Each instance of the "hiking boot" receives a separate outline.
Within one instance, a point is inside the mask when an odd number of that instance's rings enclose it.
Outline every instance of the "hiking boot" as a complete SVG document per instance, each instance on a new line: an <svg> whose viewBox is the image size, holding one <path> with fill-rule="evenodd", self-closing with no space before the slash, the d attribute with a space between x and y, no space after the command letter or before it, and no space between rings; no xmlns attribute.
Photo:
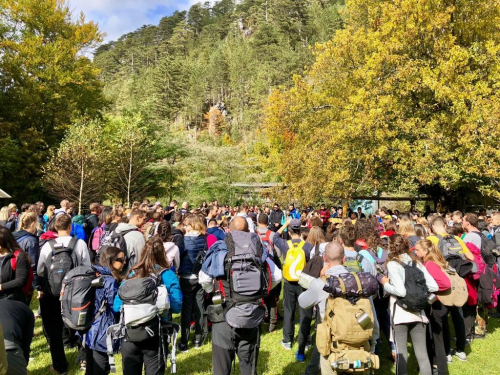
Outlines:
<svg viewBox="0 0 500 375"><path fill-rule="evenodd" d="M304 353L300 353L298 350L295 355L295 359L299 362L304 362L305 360L305 355Z"/></svg>
<svg viewBox="0 0 500 375"><path fill-rule="evenodd" d="M458 351L453 355L456 357L461 361L466 361L467 359L466 353L464 352L458 352Z"/></svg>
<svg viewBox="0 0 500 375"><path fill-rule="evenodd" d="M282 340L281 343L282 347L287 350L291 350L291 342L287 342L287 343Z"/></svg>
<svg viewBox="0 0 500 375"><path fill-rule="evenodd" d="M188 352L188 345L186 344L182 344L181 342L178 346L178 351L180 352L184 352L182 353Z"/></svg>

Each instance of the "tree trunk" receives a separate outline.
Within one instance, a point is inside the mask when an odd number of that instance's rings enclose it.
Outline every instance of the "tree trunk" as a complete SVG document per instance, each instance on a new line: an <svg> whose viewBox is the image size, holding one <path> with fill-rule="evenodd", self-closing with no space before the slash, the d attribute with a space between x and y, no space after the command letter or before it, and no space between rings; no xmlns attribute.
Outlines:
<svg viewBox="0 0 500 375"><path fill-rule="evenodd" d="M81 215L82 213L82 198L83 194L84 176L84 163L82 163L81 168L81 177L79 193L78 211L78 215Z"/></svg>
<svg viewBox="0 0 500 375"><path fill-rule="evenodd" d="M127 197L128 203L127 205L130 209L130 197L131 181L133 157L133 146L131 143L130 149L129 168L128 182L127 191Z"/></svg>

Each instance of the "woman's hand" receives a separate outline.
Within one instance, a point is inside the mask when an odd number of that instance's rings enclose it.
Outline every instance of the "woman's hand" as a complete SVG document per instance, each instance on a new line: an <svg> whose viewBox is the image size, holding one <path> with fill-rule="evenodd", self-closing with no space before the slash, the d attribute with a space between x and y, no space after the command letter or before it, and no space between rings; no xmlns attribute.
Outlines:
<svg viewBox="0 0 500 375"><path fill-rule="evenodd" d="M383 276L385 277L382 277L381 281L382 285L384 285L389 282L390 282L390 280L387 276Z"/></svg>

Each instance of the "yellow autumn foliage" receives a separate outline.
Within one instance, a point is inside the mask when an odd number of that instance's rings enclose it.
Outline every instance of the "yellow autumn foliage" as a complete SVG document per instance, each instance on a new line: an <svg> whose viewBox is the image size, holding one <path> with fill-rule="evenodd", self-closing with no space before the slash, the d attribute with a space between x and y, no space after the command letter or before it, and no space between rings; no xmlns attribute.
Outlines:
<svg viewBox="0 0 500 375"><path fill-rule="evenodd" d="M500 173L500 94L500 2L487 0L464 1L426 0L347 0L345 13L346 27L335 35L331 41L314 47L315 61L302 76L295 76L292 89L273 91L266 106L264 127L269 141L271 165L294 195L306 201L312 201L326 197L347 197L379 191L415 193L431 186L437 186L449 192L466 187L500 199L498 180Z"/></svg>

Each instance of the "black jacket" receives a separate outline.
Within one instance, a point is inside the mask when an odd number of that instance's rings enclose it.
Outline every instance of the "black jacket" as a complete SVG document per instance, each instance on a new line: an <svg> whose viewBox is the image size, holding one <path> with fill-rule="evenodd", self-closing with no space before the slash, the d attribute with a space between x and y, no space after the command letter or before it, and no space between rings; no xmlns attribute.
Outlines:
<svg viewBox="0 0 500 375"><path fill-rule="evenodd" d="M35 321L33 313L24 303L16 301L3 299L5 300L0 300L0 320L4 335L4 339L18 345L22 350L27 363L29 362L30 352L30 348L33 336L34 326Z"/></svg>

